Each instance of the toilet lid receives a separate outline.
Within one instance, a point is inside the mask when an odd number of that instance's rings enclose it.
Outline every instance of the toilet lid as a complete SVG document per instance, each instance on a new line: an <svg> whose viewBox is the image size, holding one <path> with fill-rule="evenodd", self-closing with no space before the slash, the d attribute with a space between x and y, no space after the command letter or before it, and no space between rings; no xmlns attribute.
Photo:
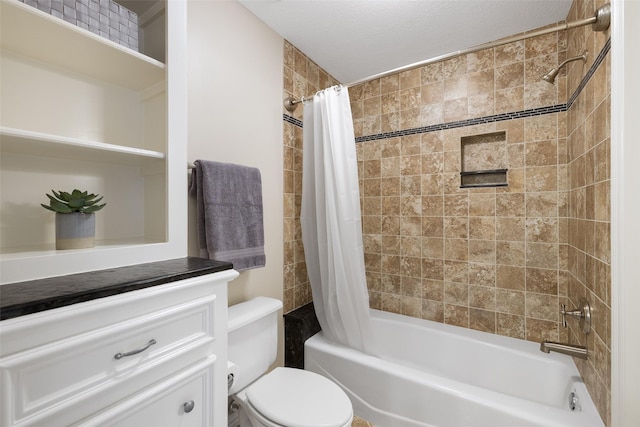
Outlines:
<svg viewBox="0 0 640 427"><path fill-rule="evenodd" d="M262 377L246 389L246 395L249 402L260 414L276 424L291 427L342 427L352 418L352 407L349 399L342 389L326 378L312 372L291 368L276 368L270 373Z"/></svg>

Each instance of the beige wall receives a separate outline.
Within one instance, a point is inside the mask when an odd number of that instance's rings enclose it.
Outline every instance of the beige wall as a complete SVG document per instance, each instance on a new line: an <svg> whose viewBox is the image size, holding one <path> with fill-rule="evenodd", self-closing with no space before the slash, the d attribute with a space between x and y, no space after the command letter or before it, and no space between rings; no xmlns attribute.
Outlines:
<svg viewBox="0 0 640 427"><path fill-rule="evenodd" d="M283 39L235 1L188 1L188 159L192 162L199 159L236 163L259 168L262 175L264 211L266 267L243 272L229 287L229 303L233 304L260 295L282 299L283 279L283 235L282 220L283 164L281 103L283 72ZM191 198L189 213L189 255L198 255L194 204ZM283 345L283 337L280 333L280 349Z"/></svg>

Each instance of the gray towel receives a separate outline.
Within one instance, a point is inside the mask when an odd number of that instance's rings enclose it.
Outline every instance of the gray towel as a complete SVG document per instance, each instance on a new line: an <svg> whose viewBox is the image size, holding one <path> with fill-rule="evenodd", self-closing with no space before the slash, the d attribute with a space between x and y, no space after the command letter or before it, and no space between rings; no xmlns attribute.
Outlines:
<svg viewBox="0 0 640 427"><path fill-rule="evenodd" d="M240 271L265 266L263 212L261 177L259 169L239 165L201 160L197 160L191 176L190 193L196 196L197 209L198 237L201 257L231 262L236 270Z"/></svg>

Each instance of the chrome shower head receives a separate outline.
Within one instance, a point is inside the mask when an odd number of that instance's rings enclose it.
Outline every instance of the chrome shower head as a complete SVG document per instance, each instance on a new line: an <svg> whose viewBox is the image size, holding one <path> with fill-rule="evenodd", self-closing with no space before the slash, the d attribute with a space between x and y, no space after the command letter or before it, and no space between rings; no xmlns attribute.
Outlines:
<svg viewBox="0 0 640 427"><path fill-rule="evenodd" d="M542 81L543 80L551 84L554 84L556 78L561 68L568 63L573 61L582 60L586 62L588 52L584 51L581 55L571 58L567 59L555 68L554 68L542 77Z"/></svg>
<svg viewBox="0 0 640 427"><path fill-rule="evenodd" d="M559 72L560 71L558 67L551 69L547 74L545 74L541 79L551 84L554 84L556 78Z"/></svg>

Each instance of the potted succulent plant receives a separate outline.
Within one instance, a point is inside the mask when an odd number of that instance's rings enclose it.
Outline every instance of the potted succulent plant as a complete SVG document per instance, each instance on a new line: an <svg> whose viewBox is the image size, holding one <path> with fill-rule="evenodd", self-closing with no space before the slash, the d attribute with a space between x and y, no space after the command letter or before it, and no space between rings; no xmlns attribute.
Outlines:
<svg viewBox="0 0 640 427"><path fill-rule="evenodd" d="M103 197L95 194L90 194L86 191L82 191L75 189L71 192L60 191L58 192L52 190L53 195L45 194L49 199L49 205L40 204L45 208L56 213L56 249L75 249L90 248L94 246L95 230L95 213L105 207L106 203L99 204Z"/></svg>

